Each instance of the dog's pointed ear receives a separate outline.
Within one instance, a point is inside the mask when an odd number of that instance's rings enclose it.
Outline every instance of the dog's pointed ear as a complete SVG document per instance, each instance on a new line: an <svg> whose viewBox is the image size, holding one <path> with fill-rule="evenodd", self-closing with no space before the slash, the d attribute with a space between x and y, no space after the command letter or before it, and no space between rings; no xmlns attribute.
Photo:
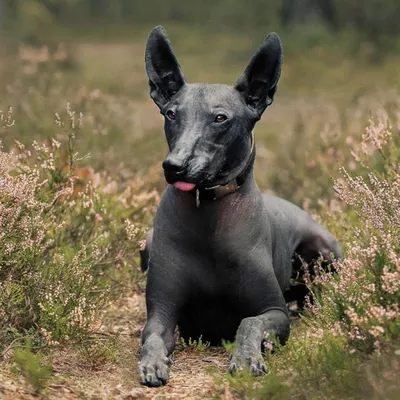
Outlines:
<svg viewBox="0 0 400 400"><path fill-rule="evenodd" d="M147 42L145 57L146 70L149 78L150 95L159 108L162 108L171 98L186 82L178 62L175 56L163 26L157 26L151 32Z"/></svg>
<svg viewBox="0 0 400 400"><path fill-rule="evenodd" d="M251 59L249 64L243 73L236 82L235 87L242 95L247 104L260 118L266 107L272 104L275 93L277 89L277 84L280 77L283 57L283 51L281 41L279 37L276 33L269 33L258 50Z"/></svg>

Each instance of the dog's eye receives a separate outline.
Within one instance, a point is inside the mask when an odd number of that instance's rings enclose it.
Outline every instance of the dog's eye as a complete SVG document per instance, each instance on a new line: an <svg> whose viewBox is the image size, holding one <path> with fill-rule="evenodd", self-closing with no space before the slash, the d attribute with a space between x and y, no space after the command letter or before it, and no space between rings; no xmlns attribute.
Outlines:
<svg viewBox="0 0 400 400"><path fill-rule="evenodd" d="M214 122L219 123L221 123L227 120L227 116L226 116L222 114L219 114L215 117Z"/></svg>
<svg viewBox="0 0 400 400"><path fill-rule="evenodd" d="M172 120L175 120L176 116L174 112L172 110L168 110L166 113L167 117Z"/></svg>

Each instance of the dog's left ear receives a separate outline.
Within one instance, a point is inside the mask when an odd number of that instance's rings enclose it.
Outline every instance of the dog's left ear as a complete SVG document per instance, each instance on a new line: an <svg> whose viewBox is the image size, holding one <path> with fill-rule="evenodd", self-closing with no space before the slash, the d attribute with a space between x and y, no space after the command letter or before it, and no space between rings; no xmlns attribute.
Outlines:
<svg viewBox="0 0 400 400"><path fill-rule="evenodd" d="M266 107L272 104L275 93L277 89L277 84L280 77L283 57L283 51L281 42L279 36L275 33L269 33L257 52L253 56L244 72L239 78L234 87L240 92L248 106L255 111L256 115L260 118Z"/></svg>
<svg viewBox="0 0 400 400"><path fill-rule="evenodd" d="M150 95L159 108L162 108L171 98L186 82L178 62L174 54L163 26L158 26L151 31L147 43L145 57L146 70L149 78Z"/></svg>

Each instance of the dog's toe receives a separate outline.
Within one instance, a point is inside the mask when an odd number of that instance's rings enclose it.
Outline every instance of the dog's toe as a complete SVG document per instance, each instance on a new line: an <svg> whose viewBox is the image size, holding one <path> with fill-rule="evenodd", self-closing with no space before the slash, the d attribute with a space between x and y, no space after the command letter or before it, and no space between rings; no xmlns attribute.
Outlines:
<svg viewBox="0 0 400 400"><path fill-rule="evenodd" d="M251 357L249 361L249 369L252 375L255 376L259 376L267 373L268 371L268 369L264 362L262 360Z"/></svg>
<svg viewBox="0 0 400 400"><path fill-rule="evenodd" d="M169 378L168 367L169 364L159 363L157 364L156 373L157 377L162 384L163 385L165 385L167 382Z"/></svg>
<svg viewBox="0 0 400 400"><path fill-rule="evenodd" d="M246 368L254 376L259 376L267 373L268 369L264 362L262 358L249 356L247 357L241 357L237 358L232 355L228 370L231 375L234 375L239 372Z"/></svg>
<svg viewBox="0 0 400 400"><path fill-rule="evenodd" d="M141 383L146 386L153 387L157 387L165 385L167 382L167 378L163 377L162 378L157 375L159 374L153 371L150 371L145 374L141 374Z"/></svg>
<svg viewBox="0 0 400 400"><path fill-rule="evenodd" d="M235 375L237 371L237 366L236 362L231 362L229 365L228 371L231 375Z"/></svg>
<svg viewBox="0 0 400 400"><path fill-rule="evenodd" d="M154 372L150 373L148 373L144 382L143 383L148 386L153 387L157 387L162 386L162 381L159 379L158 378Z"/></svg>
<svg viewBox="0 0 400 400"><path fill-rule="evenodd" d="M228 371L231 375L235 375L243 370L243 366L244 366L240 359L241 358L238 358L234 355L231 354L230 357L230 361L228 369Z"/></svg>
<svg viewBox="0 0 400 400"><path fill-rule="evenodd" d="M168 372L168 365L166 361L147 360L141 362L139 366L140 379L142 384L151 387L157 387L165 385L168 381L169 377Z"/></svg>

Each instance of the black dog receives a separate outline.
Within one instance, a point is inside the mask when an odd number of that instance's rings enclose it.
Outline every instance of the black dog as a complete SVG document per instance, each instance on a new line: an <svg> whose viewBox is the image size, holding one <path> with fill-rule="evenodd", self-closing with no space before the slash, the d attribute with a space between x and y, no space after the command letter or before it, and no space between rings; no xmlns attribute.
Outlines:
<svg viewBox="0 0 400 400"><path fill-rule="evenodd" d="M145 58L151 96L165 118L165 132L170 151L163 165L168 186L161 200L142 261L145 268L149 262L146 296L148 318L142 337L141 358L139 368L143 384L157 386L167 383L169 356L175 347L174 330L178 326L182 337L218 343L223 339L237 341L237 349L231 358L229 369L231 373L242 367L249 368L254 375L266 372L261 351L262 342L266 335L273 335L283 343L288 339L290 328L283 291L288 287L292 272L292 257L296 252L308 263L322 255L328 261L332 253L335 258L341 257L341 249L334 237L300 208L282 199L261 193L253 178L253 166L255 155L253 128L267 107L272 104L281 70L282 48L279 37L274 33L269 34L234 86L215 84L191 84L187 83L162 27L155 27L148 40Z"/></svg>

